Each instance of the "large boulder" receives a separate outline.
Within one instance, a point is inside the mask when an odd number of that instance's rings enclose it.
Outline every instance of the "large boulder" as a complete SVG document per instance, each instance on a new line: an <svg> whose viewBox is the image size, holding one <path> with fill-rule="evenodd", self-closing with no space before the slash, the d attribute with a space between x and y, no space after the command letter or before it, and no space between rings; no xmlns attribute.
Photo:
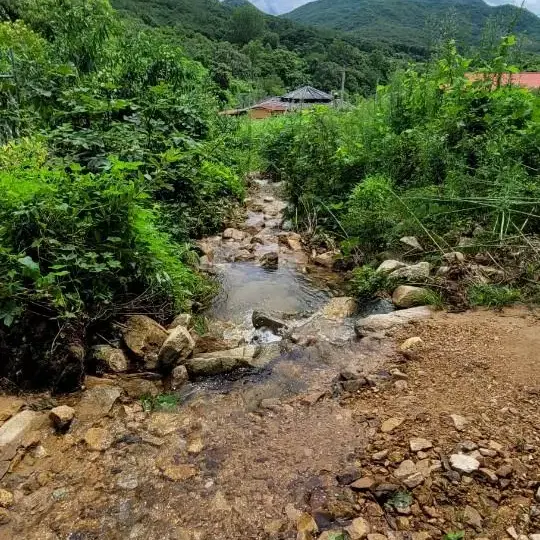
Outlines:
<svg viewBox="0 0 540 540"><path fill-rule="evenodd" d="M125 344L133 353L136 357L144 362L144 365L147 370L153 370L157 368L158 362L158 354L163 344L168 336L168 332L160 325L155 321L148 317L143 315L136 315L129 318L127 325L123 335Z"/></svg>
<svg viewBox="0 0 540 540"><path fill-rule="evenodd" d="M404 325L416 320L426 319L432 317L432 310L426 306L401 310L385 314L376 314L357 320L355 324L355 328L356 334L361 338L373 333L382 333Z"/></svg>
<svg viewBox="0 0 540 540"><path fill-rule="evenodd" d="M115 402L120 396L122 391L119 387L113 386L107 386L97 386L84 392L82 398L77 407L76 414L77 418L82 422L99 420L110 412Z"/></svg>
<svg viewBox="0 0 540 540"><path fill-rule="evenodd" d="M179 326L184 326L182 327L190 328L192 324L192 315L188 313L182 313L177 315L172 322L168 327L169 331L174 329Z"/></svg>
<svg viewBox="0 0 540 540"><path fill-rule="evenodd" d="M243 231L241 231L237 229L231 228L229 228L224 231L222 235L223 239L230 239L236 241L242 241L247 235L248 234Z"/></svg>
<svg viewBox="0 0 540 540"><path fill-rule="evenodd" d="M397 307L404 308L409 308L423 304L425 301L426 296L429 292L428 289L420 287L406 286L403 285L396 288L392 296L392 300Z"/></svg>
<svg viewBox="0 0 540 540"><path fill-rule="evenodd" d="M315 264L329 269L333 268L335 260L335 252L325 252L327 253L318 254L312 257L312 259Z"/></svg>
<svg viewBox="0 0 540 540"><path fill-rule="evenodd" d="M163 344L159 352L158 358L158 362L161 369L168 370L181 363L191 355L195 347L195 342L187 329L183 326L178 326L173 329Z"/></svg>
<svg viewBox="0 0 540 540"><path fill-rule="evenodd" d="M25 434L32 430L36 425L42 415L37 412L29 410L25 410L16 414L12 417L0 427L0 448L6 445L18 442L23 438Z"/></svg>
<svg viewBox="0 0 540 540"><path fill-rule="evenodd" d="M262 328L266 328L276 333L282 329L287 327L287 324L282 320L269 314L260 311L254 310L252 317L252 322L253 326L257 329Z"/></svg>
<svg viewBox="0 0 540 540"><path fill-rule="evenodd" d="M260 263L263 268L271 269L273 270L279 268L279 256L278 252L272 251L264 253L260 259Z"/></svg>
<svg viewBox="0 0 540 540"><path fill-rule="evenodd" d="M186 360L184 364L189 374L196 377L203 376L215 375L229 372L242 367L250 367L252 361L258 353L258 348L254 346L249 345L230 350L203 354Z"/></svg>
<svg viewBox="0 0 540 540"><path fill-rule="evenodd" d="M336 320L344 319L353 315L357 309L357 303L355 299L351 297L335 297L330 300L327 305L323 308L321 313L324 318Z"/></svg>
<svg viewBox="0 0 540 540"><path fill-rule="evenodd" d="M390 278L401 279L411 281L423 281L429 277L431 268L429 262L420 262L420 263L413 265L403 267L392 271L389 275Z"/></svg>
<svg viewBox="0 0 540 540"><path fill-rule="evenodd" d="M109 372L119 373L127 371L129 367L129 361L123 350L107 345L101 345L94 347L94 356Z"/></svg>
<svg viewBox="0 0 540 540"><path fill-rule="evenodd" d="M380 264L378 268L377 267L377 272L387 275L399 269L403 268L407 266L406 264L400 261L389 259Z"/></svg>
<svg viewBox="0 0 540 540"><path fill-rule="evenodd" d="M406 236L401 238L400 237L400 242L406 246L414 250L420 251L424 250L423 249L420 243L416 237L412 236Z"/></svg>

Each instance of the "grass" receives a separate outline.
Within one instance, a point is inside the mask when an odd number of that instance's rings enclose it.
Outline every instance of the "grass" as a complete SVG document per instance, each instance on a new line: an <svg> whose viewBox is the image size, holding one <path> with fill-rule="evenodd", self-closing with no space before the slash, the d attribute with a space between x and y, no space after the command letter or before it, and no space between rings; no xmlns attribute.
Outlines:
<svg viewBox="0 0 540 540"><path fill-rule="evenodd" d="M141 403L143 407L144 411L148 412L157 411L170 411L176 409L180 403L180 399L178 395L171 393L165 393L155 396L146 395L141 398Z"/></svg>
<svg viewBox="0 0 540 540"><path fill-rule="evenodd" d="M468 293L469 300L472 306L481 306L499 308L516 303L522 299L522 294L520 290L512 287L506 286L487 284L477 284L470 287L469 286Z"/></svg>

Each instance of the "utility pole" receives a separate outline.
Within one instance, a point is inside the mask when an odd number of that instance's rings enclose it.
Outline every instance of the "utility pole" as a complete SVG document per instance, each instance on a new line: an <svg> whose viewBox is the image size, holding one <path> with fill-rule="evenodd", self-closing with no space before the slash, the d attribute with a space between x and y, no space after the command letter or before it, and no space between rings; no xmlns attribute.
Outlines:
<svg viewBox="0 0 540 540"><path fill-rule="evenodd" d="M346 72L344 68L342 71L341 90L341 107L343 107L344 106L345 92Z"/></svg>

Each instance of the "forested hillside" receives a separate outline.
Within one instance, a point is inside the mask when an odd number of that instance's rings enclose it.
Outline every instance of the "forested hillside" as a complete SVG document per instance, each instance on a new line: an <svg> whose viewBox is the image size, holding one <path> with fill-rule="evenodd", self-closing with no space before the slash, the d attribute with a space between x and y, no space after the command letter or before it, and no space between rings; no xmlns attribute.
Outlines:
<svg viewBox="0 0 540 540"><path fill-rule="evenodd" d="M395 44L407 44L426 47L442 29L454 35L463 44L478 45L481 41L486 25L496 25L507 29L511 28L524 36L526 49L540 50L540 18L530 12L510 5L491 7L482 0L409 0L405 2L398 0L318 0L303 6L283 16L289 19L301 23L320 27L331 28L360 35L365 39L380 39Z"/></svg>
<svg viewBox="0 0 540 540"><path fill-rule="evenodd" d="M154 0L150 2L139 0L114 0L113 5L126 17L139 20L152 27L167 26L190 57L199 61L209 69L213 78L223 91L223 99L237 98L240 104L247 104L265 96L280 94L302 84L311 84L327 91L340 89L342 69L348 69L347 90L352 93L367 95L373 93L377 84L386 81L389 73L398 65L427 57L427 48L413 46L391 47L377 40L363 40L332 30L312 29L281 18L265 15L247 2L208 0Z"/></svg>

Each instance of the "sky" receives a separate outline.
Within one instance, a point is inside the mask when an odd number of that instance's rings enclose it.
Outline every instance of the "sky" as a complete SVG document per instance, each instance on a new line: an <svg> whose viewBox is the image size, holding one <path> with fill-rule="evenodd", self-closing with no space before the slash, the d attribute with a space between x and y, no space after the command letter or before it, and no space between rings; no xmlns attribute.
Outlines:
<svg viewBox="0 0 540 540"><path fill-rule="evenodd" d="M540 16L540 0L526 0L524 7L530 11ZM506 0L486 0L489 5L500 5L509 3L517 6L521 6L521 2L515 1L511 2ZM281 0L273 0L278 4Z"/></svg>
<svg viewBox="0 0 540 540"><path fill-rule="evenodd" d="M261 10L267 13L276 15L285 13L290 11L313 0L252 0L250 1ZM525 0L525 7L529 10L538 15L540 15L540 0ZM510 3L516 5L522 5L518 0L487 0L487 3L491 5L500 5Z"/></svg>

